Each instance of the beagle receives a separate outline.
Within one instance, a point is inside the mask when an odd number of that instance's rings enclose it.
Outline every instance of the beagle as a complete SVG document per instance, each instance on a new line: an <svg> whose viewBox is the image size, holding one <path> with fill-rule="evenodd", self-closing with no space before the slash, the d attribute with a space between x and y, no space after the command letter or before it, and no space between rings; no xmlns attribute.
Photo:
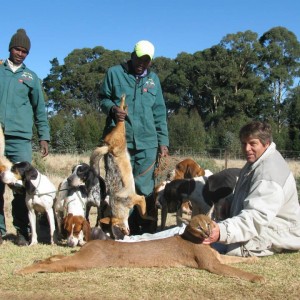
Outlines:
<svg viewBox="0 0 300 300"><path fill-rule="evenodd" d="M161 208L161 230L165 229L166 220L168 212L176 212L177 220L177 225L181 224L180 219L182 212L181 208L183 203L190 201L193 207L192 212L192 216L193 216L199 213L204 214L209 212L211 206L206 203L203 198L202 193L203 188L208 177L214 174L209 170L204 170L206 176L201 176L189 179L176 179L169 182L166 182L163 191L159 193L157 198L158 204Z"/></svg>

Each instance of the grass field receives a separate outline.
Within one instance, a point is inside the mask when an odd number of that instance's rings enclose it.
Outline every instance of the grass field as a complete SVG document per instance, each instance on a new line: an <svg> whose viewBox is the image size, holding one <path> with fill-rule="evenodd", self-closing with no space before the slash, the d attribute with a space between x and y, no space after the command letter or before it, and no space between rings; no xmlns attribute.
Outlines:
<svg viewBox="0 0 300 300"><path fill-rule="evenodd" d="M244 264L237 264L239 268L266 276L267 282L264 284L256 284L230 278L221 277L202 270L183 268L171 268L167 269L149 268L122 269L114 268L92 270L60 274L38 274L23 276L14 275L14 271L30 264L34 261L56 254L69 254L78 250L56 245L41 244L31 247L16 247L11 240L7 240L0 247L0 261L1 265L0 272L0 299L58 299L176 299L299 299L300 287L300 252L280 254L260 259L258 263L248 265ZM40 162L41 166L56 185L70 172L73 165L81 161L88 162L88 157L69 156L49 156L45 161ZM9 190L7 190L5 212L8 231L13 240L15 231L12 225L10 205L11 197ZM289 162L294 174L298 177L299 167L298 162ZM230 161L228 167L242 166L243 162ZM175 217L169 215L167 226L175 225ZM215 161L215 165L222 169L222 162ZM95 219L95 210L92 210L92 220Z"/></svg>

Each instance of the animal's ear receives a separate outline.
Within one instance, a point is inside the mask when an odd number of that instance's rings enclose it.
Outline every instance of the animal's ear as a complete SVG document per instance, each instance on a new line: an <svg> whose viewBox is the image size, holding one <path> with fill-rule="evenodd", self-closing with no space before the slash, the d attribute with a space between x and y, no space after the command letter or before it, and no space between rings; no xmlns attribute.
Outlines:
<svg viewBox="0 0 300 300"><path fill-rule="evenodd" d="M67 230L69 233L71 230L71 226L72 222L73 214L69 214L63 219L64 229Z"/></svg>
<svg viewBox="0 0 300 300"><path fill-rule="evenodd" d="M29 163L27 161L24 167L24 177L23 177L25 188L28 192L28 193L32 194L34 193L36 189L31 182L31 180L35 180L37 178L38 174L38 171Z"/></svg>
<svg viewBox="0 0 300 300"><path fill-rule="evenodd" d="M205 170L203 168L199 167L198 175L194 176L197 177L204 176L205 174Z"/></svg>
<svg viewBox="0 0 300 300"><path fill-rule="evenodd" d="M85 185L88 192L89 193L92 187L97 184L98 179L96 174L94 170L93 169L89 167L89 171L88 169L86 178L85 182Z"/></svg>
<svg viewBox="0 0 300 300"><path fill-rule="evenodd" d="M111 222L111 218L110 217L107 217L100 219L100 222L104 224L110 224Z"/></svg>
<svg viewBox="0 0 300 300"><path fill-rule="evenodd" d="M84 218L83 225L82 229L84 234L85 240L86 242L90 241L91 237L91 228L89 222L85 219Z"/></svg>

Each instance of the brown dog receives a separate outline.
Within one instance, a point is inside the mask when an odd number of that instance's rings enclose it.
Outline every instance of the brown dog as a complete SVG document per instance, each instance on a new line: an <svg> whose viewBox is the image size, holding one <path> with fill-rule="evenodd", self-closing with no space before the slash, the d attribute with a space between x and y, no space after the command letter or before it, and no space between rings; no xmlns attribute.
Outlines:
<svg viewBox="0 0 300 300"><path fill-rule="evenodd" d="M190 179L196 177L204 176L205 174L205 170L200 167L193 159L189 158L187 158L178 163L175 167L175 173L173 178L171 178L171 180L180 179Z"/></svg>
<svg viewBox="0 0 300 300"><path fill-rule="evenodd" d="M265 278L259 275L254 274L226 265L230 263L258 261L258 258L252 257L247 258L221 255L209 246L200 242L209 235L213 224L210 218L204 215L197 215L191 219L183 234L163 239L140 242L130 243L107 240L95 240L88 243L82 247L80 251L71 256L64 256L60 255L51 257L45 260L24 268L15 273L22 275L40 272L68 272L80 270L96 268L119 267L186 267L203 269L215 274L232 277L235 277L253 282L265 282Z"/></svg>
<svg viewBox="0 0 300 300"><path fill-rule="evenodd" d="M135 205L138 206L141 217L147 219L154 219L146 216L146 201L144 196L136 194L135 188L135 184L130 161L130 157L127 148L125 129L125 121L119 121L109 134L106 135L104 139L104 145L101 147L97 147L93 152L90 159L90 165L97 169L99 168L100 160L105 154L106 162L106 183L108 187L109 203L112 210L112 218L108 219L101 219L101 223L109 223L113 226L118 226L124 234L129 234L128 218L130 209ZM125 94L121 98L120 108L125 109ZM119 176L121 179L121 186L120 183Z"/></svg>

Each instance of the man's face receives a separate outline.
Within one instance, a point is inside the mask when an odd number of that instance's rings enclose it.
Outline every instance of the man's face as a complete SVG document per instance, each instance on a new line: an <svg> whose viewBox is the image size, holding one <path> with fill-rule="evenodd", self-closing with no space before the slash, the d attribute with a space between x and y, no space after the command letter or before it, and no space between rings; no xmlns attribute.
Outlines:
<svg viewBox="0 0 300 300"><path fill-rule="evenodd" d="M10 49L10 58L9 58L14 64L18 65L22 64L26 57L27 57L28 53L28 52L25 48L21 47L14 47Z"/></svg>
<svg viewBox="0 0 300 300"><path fill-rule="evenodd" d="M258 159L259 159L264 152L269 146L270 144L269 142L264 145L263 145L259 139L249 137L242 142L242 149L246 159L248 163L253 163Z"/></svg>
<svg viewBox="0 0 300 300"><path fill-rule="evenodd" d="M133 53L132 60L133 67L136 75L139 75L143 74L146 69L150 66L151 62L150 56L146 55L139 57L137 57L135 53Z"/></svg>

